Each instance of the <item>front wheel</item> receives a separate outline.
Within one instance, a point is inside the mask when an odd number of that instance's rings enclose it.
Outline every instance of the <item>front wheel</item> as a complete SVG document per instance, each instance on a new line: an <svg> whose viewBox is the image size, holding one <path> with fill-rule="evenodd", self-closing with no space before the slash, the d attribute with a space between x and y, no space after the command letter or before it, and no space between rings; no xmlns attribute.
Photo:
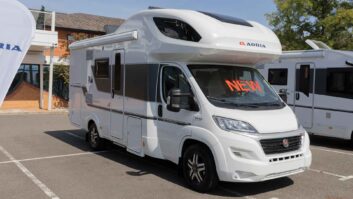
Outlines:
<svg viewBox="0 0 353 199"><path fill-rule="evenodd" d="M188 185L193 189L199 192L206 192L210 191L216 187L218 183L218 178L213 157L212 154L208 148L202 145L193 145L187 148L183 156L183 163L182 165L184 177Z"/></svg>
<svg viewBox="0 0 353 199"><path fill-rule="evenodd" d="M104 140L101 138L100 138L97 127L93 122L89 127L89 130L87 135L89 146L94 150L100 150L102 149Z"/></svg>

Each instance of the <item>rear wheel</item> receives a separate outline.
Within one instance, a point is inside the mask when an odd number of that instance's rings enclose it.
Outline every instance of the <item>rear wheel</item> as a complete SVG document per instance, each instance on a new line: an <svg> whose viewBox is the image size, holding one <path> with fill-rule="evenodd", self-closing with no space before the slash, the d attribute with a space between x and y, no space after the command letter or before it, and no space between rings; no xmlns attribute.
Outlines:
<svg viewBox="0 0 353 199"><path fill-rule="evenodd" d="M89 146L94 150L99 150L103 148L103 144L104 140L101 138L100 137L98 132L97 127L95 123L91 123L89 127L88 135L87 135Z"/></svg>
<svg viewBox="0 0 353 199"><path fill-rule="evenodd" d="M215 166L213 157L211 153L208 148L202 145L196 144L198 145L193 145L187 148L183 156L183 165L182 165L184 177L188 185L193 189L199 192L206 192L210 191L216 187L218 183L218 178Z"/></svg>

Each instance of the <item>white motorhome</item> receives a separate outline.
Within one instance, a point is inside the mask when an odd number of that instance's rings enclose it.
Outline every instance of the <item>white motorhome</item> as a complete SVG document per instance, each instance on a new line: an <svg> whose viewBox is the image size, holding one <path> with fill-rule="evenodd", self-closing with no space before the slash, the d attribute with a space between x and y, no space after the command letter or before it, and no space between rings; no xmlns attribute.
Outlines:
<svg viewBox="0 0 353 199"><path fill-rule="evenodd" d="M319 41L308 40L306 41L314 50L292 51L284 52L277 61L271 63L260 65L258 68L263 75L276 90L282 96L286 99L288 105L292 107L300 122L306 129L310 133L318 135L345 139L353 141L353 51L344 51L332 50L325 44Z"/></svg>
<svg viewBox="0 0 353 199"><path fill-rule="evenodd" d="M168 160L181 166L187 184L197 191L204 192L214 188L219 180L233 182L254 182L278 178L302 172L311 165L311 153L309 147L309 138L305 130L299 125L293 112L266 82L253 66L257 63L276 59L282 52L279 40L271 30L257 23L219 15L188 10L161 9L143 11L133 16L120 26L116 33L75 43L70 46L72 52L70 72L70 119L73 124L89 132L87 138L92 148L99 148L104 138L122 146L128 151L141 157L146 156Z"/></svg>

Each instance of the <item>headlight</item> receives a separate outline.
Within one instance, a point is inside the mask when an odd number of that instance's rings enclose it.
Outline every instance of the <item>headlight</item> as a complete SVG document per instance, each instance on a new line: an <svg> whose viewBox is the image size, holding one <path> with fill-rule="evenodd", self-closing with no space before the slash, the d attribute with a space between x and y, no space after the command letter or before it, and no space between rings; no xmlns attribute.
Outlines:
<svg viewBox="0 0 353 199"><path fill-rule="evenodd" d="M250 133L257 133L257 131L254 127L247 123L242 121L231 119L226 118L217 116L213 116L213 118L218 126L222 129L226 131L236 131Z"/></svg>

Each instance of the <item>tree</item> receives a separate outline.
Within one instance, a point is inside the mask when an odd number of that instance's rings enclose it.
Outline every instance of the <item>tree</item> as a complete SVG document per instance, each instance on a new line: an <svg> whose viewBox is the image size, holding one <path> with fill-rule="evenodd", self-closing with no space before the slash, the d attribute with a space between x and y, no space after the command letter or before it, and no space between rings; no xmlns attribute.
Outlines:
<svg viewBox="0 0 353 199"><path fill-rule="evenodd" d="M267 15L268 20L274 31L280 39L283 46L284 50L291 50L306 49L310 48L305 43L305 39L311 39L323 41L335 49L349 50L353 50L353 0L274 0L274 1L278 10Z"/></svg>
<svg viewBox="0 0 353 199"><path fill-rule="evenodd" d="M68 100L69 94L69 70L70 66L62 65L55 65L53 73L54 80L53 83L53 90L54 94L62 98L63 99Z"/></svg>

